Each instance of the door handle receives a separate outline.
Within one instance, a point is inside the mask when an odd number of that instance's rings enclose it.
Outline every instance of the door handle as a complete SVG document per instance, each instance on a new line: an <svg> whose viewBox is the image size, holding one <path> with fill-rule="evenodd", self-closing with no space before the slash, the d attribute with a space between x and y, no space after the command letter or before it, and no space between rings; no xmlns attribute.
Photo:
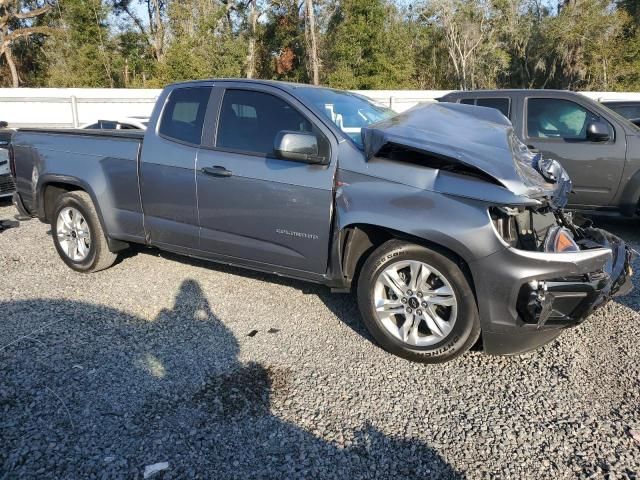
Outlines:
<svg viewBox="0 0 640 480"><path fill-rule="evenodd" d="M527 145L527 147L530 151L534 153L538 153L539 152L537 148L533 145Z"/></svg>
<svg viewBox="0 0 640 480"><path fill-rule="evenodd" d="M211 167L203 167L201 171L205 174L217 177L228 177L232 176L232 172L224 167L222 166L215 166Z"/></svg>

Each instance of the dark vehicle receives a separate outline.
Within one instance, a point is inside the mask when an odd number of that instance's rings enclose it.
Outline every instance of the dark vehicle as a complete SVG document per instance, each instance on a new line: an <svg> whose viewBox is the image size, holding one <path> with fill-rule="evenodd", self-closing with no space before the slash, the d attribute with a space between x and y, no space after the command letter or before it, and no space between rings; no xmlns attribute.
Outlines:
<svg viewBox="0 0 640 480"><path fill-rule="evenodd" d="M618 114L625 118L629 120L637 126L640 126L640 101L609 101L603 100L601 103Z"/></svg>
<svg viewBox="0 0 640 480"><path fill-rule="evenodd" d="M80 127L81 129L108 130L146 130L149 121L149 117L137 116L131 117L124 117L117 120L99 120Z"/></svg>
<svg viewBox="0 0 640 480"><path fill-rule="evenodd" d="M14 199L19 211L51 224L55 248L68 266L83 273L111 267L119 251L134 243L323 284L341 292L355 289L364 322L377 341L391 352L416 361L441 363L469 350L482 332L485 351L496 355L530 350L557 337L565 328L579 324L596 308L630 289L630 251L621 240L604 231L576 221L561 211L572 185L559 164L531 154L515 136L509 122L495 110L435 103L394 116L365 99L346 92L303 85L263 81L214 80L169 85L159 98L147 132L19 130L13 140L12 166L19 190Z"/></svg>
<svg viewBox="0 0 640 480"><path fill-rule="evenodd" d="M0 122L0 199L10 197L15 193L15 186L13 178L10 173L8 151L9 145L13 134L13 130L6 128L7 126L6 122Z"/></svg>
<svg viewBox="0 0 640 480"><path fill-rule="evenodd" d="M637 216L639 212L640 188L640 129L602 105L582 95L567 91L541 90L454 91L439 100L443 101L492 107L498 110L510 120L519 139L535 152L540 152L542 156L558 160L567 171L573 183L573 191L569 198L568 207L577 210L627 216Z"/></svg>

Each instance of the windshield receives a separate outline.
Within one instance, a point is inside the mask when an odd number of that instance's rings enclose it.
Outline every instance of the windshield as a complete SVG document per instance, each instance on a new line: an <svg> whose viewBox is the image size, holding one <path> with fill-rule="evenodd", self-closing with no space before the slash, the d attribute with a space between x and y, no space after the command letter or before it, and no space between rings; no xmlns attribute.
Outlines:
<svg viewBox="0 0 640 480"><path fill-rule="evenodd" d="M640 126L637 125L627 118L622 115L617 111L608 106L604 103L602 104L609 112L609 113L613 115L618 121L623 123L627 126L637 131L640 131Z"/></svg>
<svg viewBox="0 0 640 480"><path fill-rule="evenodd" d="M360 147L363 146L361 134L362 128L390 117L396 114L393 110L375 105L372 101L363 96L343 91L322 88L302 87L297 89L297 93L307 102L311 103L314 107L337 126Z"/></svg>

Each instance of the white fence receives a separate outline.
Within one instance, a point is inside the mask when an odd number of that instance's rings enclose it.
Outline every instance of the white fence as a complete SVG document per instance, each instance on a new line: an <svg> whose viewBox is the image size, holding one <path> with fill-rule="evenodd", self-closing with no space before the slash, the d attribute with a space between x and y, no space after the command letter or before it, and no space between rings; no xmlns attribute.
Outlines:
<svg viewBox="0 0 640 480"><path fill-rule="evenodd" d="M18 89L0 89L0 120L9 122L12 128L27 127L49 127L56 128L75 127L101 119L114 119L130 116L149 116L160 90L141 89L43 89L22 88Z"/></svg>
<svg viewBox="0 0 640 480"><path fill-rule="evenodd" d="M148 89L43 89L20 88L22 89L0 89L0 120L9 122L11 127L50 127L54 128L77 127L100 119L113 120L130 116L149 116L160 90ZM433 101L451 91L445 90L371 90L357 92L370 98L377 103L391 108L397 111L402 111L422 102ZM640 100L640 93L583 92L583 94L597 100Z"/></svg>

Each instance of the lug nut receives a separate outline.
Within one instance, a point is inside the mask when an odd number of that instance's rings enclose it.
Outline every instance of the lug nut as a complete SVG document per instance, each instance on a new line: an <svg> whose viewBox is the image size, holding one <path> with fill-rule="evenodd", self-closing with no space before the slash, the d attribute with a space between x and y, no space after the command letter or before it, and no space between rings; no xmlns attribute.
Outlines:
<svg viewBox="0 0 640 480"><path fill-rule="evenodd" d="M422 305L423 308L426 308L428 305L426 301L423 301L421 305Z"/></svg>
<svg viewBox="0 0 640 480"><path fill-rule="evenodd" d="M412 296L413 294L414 293L410 290L409 290L405 293L407 293L407 296Z"/></svg>
<svg viewBox="0 0 640 480"><path fill-rule="evenodd" d="M418 309L417 311L416 309L416 314L420 316L421 316L423 312L421 311L423 310Z"/></svg>
<svg viewBox="0 0 640 480"><path fill-rule="evenodd" d="M417 292L417 297L421 298L423 295L423 293L421 292Z"/></svg>
<svg viewBox="0 0 640 480"><path fill-rule="evenodd" d="M410 314L412 313L412 309L409 307L407 307L406 311L409 315Z"/></svg>
<svg viewBox="0 0 640 480"><path fill-rule="evenodd" d="M403 297L401 300L401 302L405 304L407 303L407 299Z"/></svg>

